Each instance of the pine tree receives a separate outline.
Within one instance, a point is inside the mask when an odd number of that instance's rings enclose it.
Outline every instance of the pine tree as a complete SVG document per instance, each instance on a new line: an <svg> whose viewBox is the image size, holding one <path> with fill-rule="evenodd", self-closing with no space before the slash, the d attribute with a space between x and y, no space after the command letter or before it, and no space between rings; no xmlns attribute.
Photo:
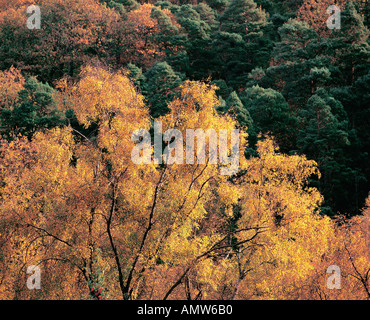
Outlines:
<svg viewBox="0 0 370 320"><path fill-rule="evenodd" d="M232 69L229 75L231 78L235 77L236 85L233 85L234 89L238 89L246 83L246 79L241 77L241 74L249 72L255 67L262 66L266 66L270 57L270 53L272 46L271 40L264 36L264 32L268 24L266 12L262 8L257 6L253 0L233 0L226 8L224 12L220 17L220 35L224 37L228 34L230 38L237 36L241 37L237 44L233 44L227 51L235 51L238 49L244 53L239 54L237 59L234 58L234 64L230 62ZM240 74L236 73L239 68ZM227 39L221 39L222 42ZM237 61L241 61L240 65Z"/></svg>
<svg viewBox="0 0 370 320"><path fill-rule="evenodd" d="M247 109L246 109L235 91L233 91L226 100L226 107L228 112L235 115L237 120L240 125L249 128L251 128L253 124L253 121Z"/></svg>
<svg viewBox="0 0 370 320"><path fill-rule="evenodd" d="M173 99L176 93L176 88L178 88L182 81L178 74L173 71L172 67L168 63L164 62L158 62L144 74L145 78L147 79L144 86L144 89L147 94L147 99L150 105L150 112L151 116L156 117L166 114L169 110L166 104Z"/></svg>
<svg viewBox="0 0 370 320"><path fill-rule="evenodd" d="M230 0L206 0L206 3L211 7L215 9L219 12L223 12L228 4L229 4Z"/></svg>
<svg viewBox="0 0 370 320"><path fill-rule="evenodd" d="M219 25L219 21L217 19L217 12L213 9L207 4L203 2L200 2L195 8L195 9L199 14L201 19L207 23L211 28L212 30L217 29Z"/></svg>
<svg viewBox="0 0 370 320"><path fill-rule="evenodd" d="M246 36L258 32L266 23L266 15L264 11L259 7L257 7L256 3L252 0L232 0L225 10L220 19L221 25L221 29L226 32L235 33L241 34Z"/></svg>
<svg viewBox="0 0 370 320"><path fill-rule="evenodd" d="M241 35L236 33L232 33L221 31L219 31L212 35L212 42L211 46L213 54L211 56L210 63L213 77L217 79L220 78L225 80L229 86L236 90L244 87L246 82L247 73L252 69L253 65L247 53L248 48L247 44Z"/></svg>
<svg viewBox="0 0 370 320"><path fill-rule="evenodd" d="M322 177L320 180L312 184L319 187L324 196L327 206L328 204L335 214L338 207L338 198L349 198L343 192L337 193L345 182L349 183L348 176L353 171L348 166L344 152L345 148L350 145L350 134L348 126L348 119L342 104L323 89L319 89L315 93L307 102L306 106L298 113L300 128L298 132L297 145L299 148L299 153L306 154L308 158L313 159L318 163Z"/></svg>
<svg viewBox="0 0 370 320"><path fill-rule="evenodd" d="M370 60L370 45L368 41L370 32L364 24L364 18L358 13L354 4L352 1L347 1L345 9L341 14L341 27L335 34L335 36L332 41L332 47L335 49L333 54L336 58L334 64L340 71L340 77L344 85L351 85L361 76L365 75L368 71Z"/></svg>
<svg viewBox="0 0 370 320"><path fill-rule="evenodd" d="M212 53L209 49L210 45L212 30L210 25L208 25L207 20L203 20L201 16L197 11L197 7L189 4L186 4L176 8L175 14L180 25L185 33L185 38L181 39L184 46L185 52L178 56L180 64L180 66L176 68L184 72L184 70L189 78L202 80L208 78L210 74L209 70L213 68L210 62L213 58ZM203 18L207 18L204 15Z"/></svg>
<svg viewBox="0 0 370 320"><path fill-rule="evenodd" d="M167 9L162 10L154 6L151 12L151 17L157 21L157 27L159 31L154 34L153 38L157 43L160 50L164 52L166 57L170 57L175 54L179 49L184 47L184 37L180 33L181 28L174 18L171 12Z"/></svg>
<svg viewBox="0 0 370 320"><path fill-rule="evenodd" d="M289 107L285 99L282 94L270 88L265 89L257 85L246 89L241 96L241 99L245 107L249 112L253 120L254 126L254 130L258 133L266 134L269 133L273 135L281 148L285 150L294 144L294 134L292 131L292 127L294 127L294 117L290 117L289 112Z"/></svg>
<svg viewBox="0 0 370 320"><path fill-rule="evenodd" d="M145 86L146 78L143 73L141 68L135 65L135 64L130 63L126 66L127 70L128 68L129 74L134 83L141 91L143 90Z"/></svg>
<svg viewBox="0 0 370 320"><path fill-rule="evenodd" d="M63 117L57 106L56 101L54 98L54 90L48 84L44 84L38 81L34 78L29 78L24 85L24 89L18 92L19 97L17 101L12 107L0 110L0 114L1 132L2 136L11 139L20 134L31 139L36 130L53 128L54 127L63 124Z"/></svg>
<svg viewBox="0 0 370 320"><path fill-rule="evenodd" d="M245 151L245 155L248 159L251 156L255 156L256 154L257 133L255 129L253 120L249 112L240 99L237 93L234 90L228 97L225 102L224 110L229 114L235 117L241 127L247 128L248 138L248 143Z"/></svg>

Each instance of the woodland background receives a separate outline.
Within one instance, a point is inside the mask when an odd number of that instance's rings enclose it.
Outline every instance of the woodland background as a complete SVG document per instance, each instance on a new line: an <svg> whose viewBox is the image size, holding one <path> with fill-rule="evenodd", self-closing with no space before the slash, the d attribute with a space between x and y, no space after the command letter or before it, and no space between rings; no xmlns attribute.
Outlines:
<svg viewBox="0 0 370 320"><path fill-rule="evenodd" d="M361 0L207 0L203 1L67 0L0 0L0 299L370 299L369 216L370 88L369 3ZM162 120L163 129L176 128L183 132L188 128L241 129L240 172L232 177L220 176L217 166L199 163L183 165L136 165L131 162L132 132L140 128L152 130L153 120ZM42 289L29 291L26 286L28 265L38 265L42 272ZM28 30L26 9L31 3L41 7L41 30ZM341 290L328 290L326 269L331 265L339 265L342 277ZM326 8L333 3L341 8L341 29L328 30Z"/></svg>

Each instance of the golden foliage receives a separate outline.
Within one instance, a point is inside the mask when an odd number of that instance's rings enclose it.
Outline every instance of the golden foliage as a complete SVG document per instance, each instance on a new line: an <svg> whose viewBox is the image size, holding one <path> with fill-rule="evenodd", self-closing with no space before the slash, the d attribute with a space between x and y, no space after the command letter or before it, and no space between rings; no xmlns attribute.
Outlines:
<svg viewBox="0 0 370 320"><path fill-rule="evenodd" d="M316 189L307 187L307 180L318 173L316 163L302 156L281 154L271 138L267 137L258 142L258 156L247 159L243 157L247 133L240 132L240 159L238 176L230 177L219 174L220 163L210 164L208 154L205 163L183 164L134 164L131 160L131 152L136 143L131 140L131 133L137 129L151 129L151 120L143 99L124 72L113 72L97 67L87 67L82 70L78 83L62 83L67 108L72 108L80 124L87 128L97 126L95 136L86 136L69 126L38 132L31 141L20 137L11 142L0 141L0 220L1 276L0 297L4 299L20 298L59 299L89 298L89 287L98 283L104 290L104 295L110 299L194 299L323 298L329 295L325 286L325 269L330 261L341 266L350 291L341 291L346 298L365 298L369 260L365 253L368 247L363 240L368 234L368 210L345 227L339 229L331 219L318 214L322 197ZM181 86L181 95L169 103L170 113L160 118L164 129L177 129L185 135L186 129L225 129L229 132L238 125L233 117L219 115L214 108L219 104L214 86L188 80ZM25 269L32 264L38 264L42 271L42 289L32 291L25 287Z"/></svg>

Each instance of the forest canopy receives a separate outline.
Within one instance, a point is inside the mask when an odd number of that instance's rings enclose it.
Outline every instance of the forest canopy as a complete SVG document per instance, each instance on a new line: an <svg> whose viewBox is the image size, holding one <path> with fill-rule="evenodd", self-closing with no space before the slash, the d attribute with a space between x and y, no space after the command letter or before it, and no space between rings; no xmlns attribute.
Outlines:
<svg viewBox="0 0 370 320"><path fill-rule="evenodd" d="M302 0L173 0L169 1L103 0L0 0L0 299L215 299L370 299L369 215L370 85L369 7L367 1L355 0L322 1ZM189 135L189 129L206 133L202 153L200 137L192 151L197 155L192 162L156 161L162 153L175 160L178 154L188 155L190 149L183 142ZM30 289L27 282L29 265L41 269L41 289ZM339 266L341 278L340 288L332 289L327 283L329 266ZM331 4L340 8L340 27L331 29L326 22L330 15L326 10ZM237 152L238 170L228 175L220 174L220 170ZM154 161L134 163L132 153L146 145L136 156ZM212 143L220 143L224 133L224 148L216 148L217 158L212 153ZM26 13L30 5L36 5L41 13ZM158 125L164 136L158 150ZM144 134L139 138L132 138L137 129ZM238 132L238 139L228 139L233 132Z"/></svg>

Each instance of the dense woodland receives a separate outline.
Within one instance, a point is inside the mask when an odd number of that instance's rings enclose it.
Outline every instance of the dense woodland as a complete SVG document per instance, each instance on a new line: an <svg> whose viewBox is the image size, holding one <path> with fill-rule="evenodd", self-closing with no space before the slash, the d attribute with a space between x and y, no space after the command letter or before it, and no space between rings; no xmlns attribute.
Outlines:
<svg viewBox="0 0 370 320"><path fill-rule="evenodd" d="M161 1L109 0L0 0L0 299L370 299L369 217L370 88L369 3L362 0L183 0ZM135 144L130 137L137 128L153 131L153 121L162 121L163 130L175 128L184 133L188 128L240 130L240 163L238 173L232 176L219 175L219 164L202 163L186 164L134 164L130 156ZM341 8L341 29L328 29L326 22L329 15L325 10L334 3ZM30 30L27 26L27 6L37 4L41 10L41 28ZM38 265L41 271L41 289L29 290L26 285L29 265ZM335 264L341 269L341 289L328 289L326 269Z"/></svg>

